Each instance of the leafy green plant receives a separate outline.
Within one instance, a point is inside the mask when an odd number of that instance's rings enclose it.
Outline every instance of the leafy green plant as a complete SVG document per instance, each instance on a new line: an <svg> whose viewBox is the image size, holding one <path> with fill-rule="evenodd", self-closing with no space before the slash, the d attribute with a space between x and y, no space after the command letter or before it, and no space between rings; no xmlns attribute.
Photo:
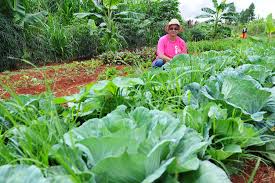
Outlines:
<svg viewBox="0 0 275 183"><path fill-rule="evenodd" d="M133 65L145 62L150 61L152 62L155 58L155 48L146 47L142 48L129 51L128 50L116 52L108 51L110 52L105 52L97 57L104 62L106 64L114 64L119 65L123 64L128 65Z"/></svg>
<svg viewBox="0 0 275 183"><path fill-rule="evenodd" d="M119 22L119 25L123 31L122 33L125 38L129 44L128 45L129 48L143 47L145 42L149 46L155 46L159 38L165 33L163 28L167 22L173 18L176 18L182 22L182 19L180 15L179 6L179 1L177 0L172 1L166 0L156 1L147 0L143 1L133 1L128 5L130 10L135 12L139 12L141 14L135 18L128 22ZM169 8L169 12L165 11Z"/></svg>
<svg viewBox="0 0 275 183"><path fill-rule="evenodd" d="M272 34L274 31L275 33L275 27L273 23L273 21L272 14L269 14L266 19L266 33L268 33L269 37L270 39Z"/></svg>
<svg viewBox="0 0 275 183"><path fill-rule="evenodd" d="M23 55L24 42L25 42L24 34L22 30L18 29L18 27L14 26L11 20L6 18L0 14L0 43L1 41L0 48L0 71L10 70L18 68L17 64L17 60L13 59L10 58L12 57L17 58L21 58Z"/></svg>
<svg viewBox="0 0 275 183"><path fill-rule="evenodd" d="M111 80L105 80L92 83L86 86L78 94L56 98L49 94L34 96L18 96L11 91L13 98L6 100L0 100L0 167L0 179L15 181L14 176L20 171L22 180L39 181L98 182L176 182L230 182L229 176L234 163L249 157L258 159L255 170L251 175L251 182L261 159L268 163L274 163L274 114L275 110L274 71L274 42L252 42L248 39L244 43L226 50L220 51L210 50L197 55L186 54L177 56L162 68L152 68L143 73L139 71L137 77L117 77ZM31 171L36 180L29 177ZM220 45L220 49L226 49L225 45ZM229 45L236 42L230 40Z"/></svg>
<svg viewBox="0 0 275 183"><path fill-rule="evenodd" d="M112 79L118 75L118 70L114 67L108 67L105 71L101 73L98 77L99 80L107 80Z"/></svg>
<svg viewBox="0 0 275 183"><path fill-rule="evenodd" d="M26 12L25 3L25 1L19 0L3 0L1 7L1 9L0 9L4 15L5 15L12 18L14 22L15 23L20 26L23 27L28 24L34 24L38 22L41 22L43 18L47 15L47 12L45 11L38 12L34 13L30 13Z"/></svg>
<svg viewBox="0 0 275 183"><path fill-rule="evenodd" d="M226 3L226 0L224 0L219 4L217 0L212 0L213 6L214 4L214 9L208 8L202 8L202 10L205 14L196 17L199 18L206 18L208 19L207 22L213 22L214 24L214 37L216 36L218 28L218 24L222 22L222 20L234 20L235 18L235 13L232 8L233 5L234 7L234 3Z"/></svg>
<svg viewBox="0 0 275 183"><path fill-rule="evenodd" d="M91 33L98 31L100 32L103 49L107 51L110 50L114 51L119 49L122 48L123 44L127 44L123 36L121 36L120 31L117 26L117 21L120 20L126 20L128 19L124 16L130 13L125 11L121 11L117 8L121 5L121 0L112 1L114 0L105 0L107 1L98 2L98 3L94 2L93 9L96 12L88 13L75 13L76 17L80 18L84 18L88 16L92 17L93 18L89 19L89 23L92 24L91 29Z"/></svg>
<svg viewBox="0 0 275 183"><path fill-rule="evenodd" d="M50 44L52 51L58 56L56 57L61 57L61 58L68 54L73 54L69 52L68 53L68 49L69 43L68 45L69 39L65 27L59 24L59 20L55 17L53 16L49 16L48 19L48 24L44 24L43 30L45 33L46 39L49 39Z"/></svg>

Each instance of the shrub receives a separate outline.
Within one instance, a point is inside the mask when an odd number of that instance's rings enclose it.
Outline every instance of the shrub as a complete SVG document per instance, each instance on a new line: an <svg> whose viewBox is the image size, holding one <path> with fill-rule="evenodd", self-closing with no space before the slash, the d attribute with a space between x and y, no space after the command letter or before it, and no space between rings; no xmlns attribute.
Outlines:
<svg viewBox="0 0 275 183"><path fill-rule="evenodd" d="M111 52L113 51L106 52L98 56L98 58L104 62L104 64L115 64L119 65L121 64L125 64L134 65L132 64L143 62L150 61L154 60L156 56L155 55L156 49L154 48L144 47L144 48L132 50L132 51L127 50L118 52Z"/></svg>
<svg viewBox="0 0 275 183"><path fill-rule="evenodd" d="M231 33L232 31L230 27L224 26L219 26L217 30L216 36L215 38L219 39L231 37Z"/></svg>
<svg viewBox="0 0 275 183"><path fill-rule="evenodd" d="M213 50L220 51L224 50L231 49L238 46L240 41L241 40L236 39L232 39L228 38L228 39L219 40L211 41L206 40L197 42L189 42L187 43L188 47L188 52L191 53L196 53Z"/></svg>
<svg viewBox="0 0 275 183"><path fill-rule="evenodd" d="M78 22L74 22L72 25L64 26L60 24L58 26L57 20L51 20L48 24L41 28L34 27L30 27L27 29L25 29L25 33L27 41L26 46L25 53L25 59L29 60L35 64L42 65L48 62L54 62L62 60L62 62L66 62L66 60L88 58L95 56L99 53L98 49L100 45L99 36L94 34L92 36L90 33L89 27L86 23Z"/></svg>
<svg viewBox="0 0 275 183"><path fill-rule="evenodd" d="M76 23L67 28L68 34L69 36L70 34L70 39L69 44L71 45L70 48L72 49L73 57L81 58L82 57L92 57L98 55L100 51L99 48L101 46L100 41L99 35L94 33L92 34L91 35L90 30L88 24L84 24L80 22L81 23Z"/></svg>
<svg viewBox="0 0 275 183"><path fill-rule="evenodd" d="M25 51L24 58L25 59L30 61L36 65L40 65L50 61L55 61L56 59L55 55L51 46L50 39L47 39L47 38L44 33L39 28L35 27L27 27L29 28L25 29L26 45Z"/></svg>
<svg viewBox="0 0 275 183"><path fill-rule="evenodd" d="M16 65L17 60L9 58L10 57L21 58L23 54L23 52L24 42L25 42L22 30L13 25L12 21L6 18L2 15L0 14L0 65L0 71L3 71L7 69L16 69L17 63Z"/></svg>

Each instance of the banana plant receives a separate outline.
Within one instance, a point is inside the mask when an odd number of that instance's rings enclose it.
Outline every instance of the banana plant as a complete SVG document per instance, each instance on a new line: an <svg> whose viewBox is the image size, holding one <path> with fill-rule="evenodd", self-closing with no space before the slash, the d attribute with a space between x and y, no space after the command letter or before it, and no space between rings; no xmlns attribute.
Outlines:
<svg viewBox="0 0 275 183"><path fill-rule="evenodd" d="M275 32L275 27L273 23L272 13L268 15L266 19L266 32L268 33L269 37L270 39L271 37L273 32Z"/></svg>
<svg viewBox="0 0 275 183"><path fill-rule="evenodd" d="M122 47L126 42L124 38L120 33L117 23L123 21L128 21L132 18L129 18L130 15L136 15L138 14L134 12L122 11L118 8L124 5L121 0L104 0L100 1L98 0L94 0L93 3L93 7L90 12L85 12L75 13L74 15L78 18L83 18L88 17L89 19L88 24L91 25L91 33L98 33L98 32L102 35L101 37L104 49L106 50L110 50L114 51Z"/></svg>
<svg viewBox="0 0 275 183"><path fill-rule="evenodd" d="M219 4L217 0L212 0L213 6L215 8L211 8L205 7L201 9L201 10L205 13L196 17L197 18L207 18L206 22L210 22L214 23L214 35L216 35L219 22L220 23L221 23L226 20L230 20L231 21L236 19L236 15L234 11L234 3L227 3L226 0L224 0Z"/></svg>
<svg viewBox="0 0 275 183"><path fill-rule="evenodd" d="M27 13L24 5L24 1L20 0L3 0L0 4L1 5L0 12L6 16L13 19L14 23L20 26L21 27L25 27L25 25L29 24L33 24L39 22L41 22L43 18L47 15L47 11L43 11L35 13Z"/></svg>

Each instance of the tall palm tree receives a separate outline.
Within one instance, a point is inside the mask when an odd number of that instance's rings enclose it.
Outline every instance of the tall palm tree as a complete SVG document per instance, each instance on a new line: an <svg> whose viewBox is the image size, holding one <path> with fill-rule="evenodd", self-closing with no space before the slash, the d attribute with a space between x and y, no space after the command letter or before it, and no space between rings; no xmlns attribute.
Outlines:
<svg viewBox="0 0 275 183"><path fill-rule="evenodd" d="M205 7L201 9L201 10L205 13L196 17L197 18L207 18L206 22L209 22L214 23L214 35L216 35L219 22L220 23L222 23L226 21L230 21L230 22L236 19L236 15L234 3L226 3L226 0L222 0L221 4L220 2L219 4L217 0L212 0L213 6L214 8Z"/></svg>

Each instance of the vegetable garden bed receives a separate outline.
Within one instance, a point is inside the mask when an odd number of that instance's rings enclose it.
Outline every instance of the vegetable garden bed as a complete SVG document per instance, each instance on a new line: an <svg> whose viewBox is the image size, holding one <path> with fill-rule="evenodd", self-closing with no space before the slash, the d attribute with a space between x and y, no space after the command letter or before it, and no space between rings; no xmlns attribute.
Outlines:
<svg viewBox="0 0 275 183"><path fill-rule="evenodd" d="M197 56L187 55L181 55L175 58L171 63L160 69L150 69L133 77L116 77L98 81L87 85L74 95L55 97L48 93L36 96L15 96L10 99L0 101L1 140L0 145L0 176L14 183L14 175L20 172L23 181L32 172L33 182L52 182L61 180L69 182L146 183L159 182L169 183L176 182L192 183L247 182L274 182L274 141L275 112L274 71L275 46L260 43L249 48L228 50L219 52L213 51L203 53ZM69 80L73 80L74 76L70 70L57 69L54 75L61 73L56 78L62 78L62 74L67 75ZM4 73L5 83L10 87L23 85L26 83L6 82L11 81ZM88 69L96 74L105 68L99 64ZM79 72L83 73L86 67L78 69L77 76L84 77ZM236 176L233 174L243 169L245 174ZM36 75L32 82L38 82L40 78ZM111 69L107 73L112 75L115 71ZM22 77L28 79L32 74ZM261 161L269 164L266 167ZM125 69L120 74L125 75ZM45 70L46 76L51 76Z"/></svg>
<svg viewBox="0 0 275 183"><path fill-rule="evenodd" d="M79 62L75 62L68 64L63 64L51 66L42 67L35 69L28 69L20 70L9 72L4 72L0 73L0 81L5 85L11 89L18 94L39 94L46 91L46 86L49 85L54 95L58 97L62 96L71 95L79 92L80 88L89 83L97 81L99 77L109 77L104 75L107 67L107 71L113 69L116 75L123 75L127 74L123 70L124 66L107 66L101 62L97 60L90 60L92 61ZM0 86L0 98L6 98L10 96L9 92ZM112 75L108 76L111 77Z"/></svg>

